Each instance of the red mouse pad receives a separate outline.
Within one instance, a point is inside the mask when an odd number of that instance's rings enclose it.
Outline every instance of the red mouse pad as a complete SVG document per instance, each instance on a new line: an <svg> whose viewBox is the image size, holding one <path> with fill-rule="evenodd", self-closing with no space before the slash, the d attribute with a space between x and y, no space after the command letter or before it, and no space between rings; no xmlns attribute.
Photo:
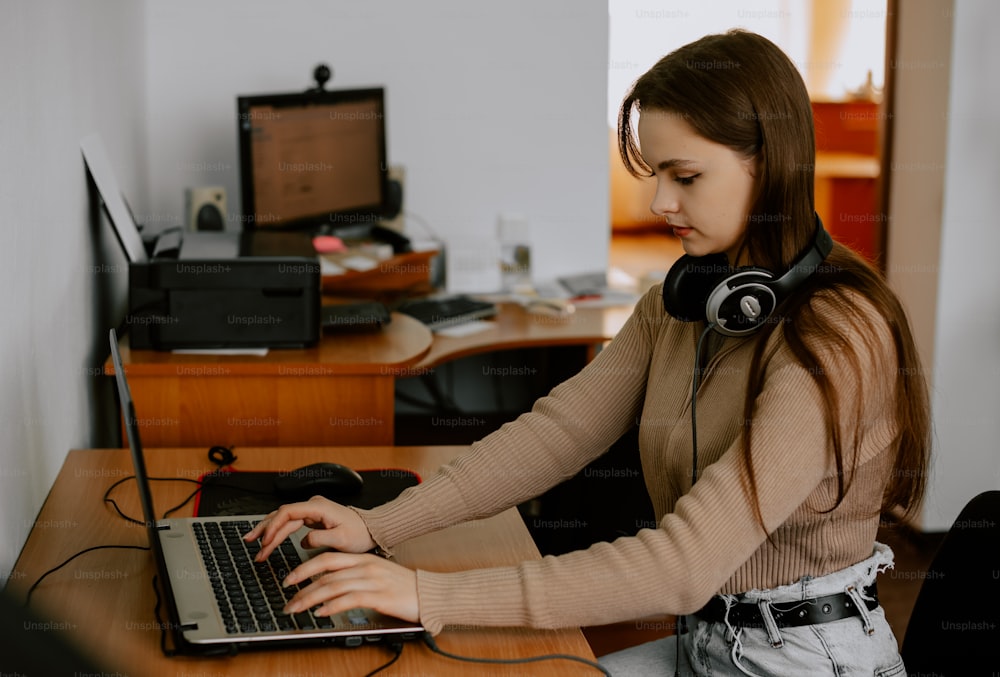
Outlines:
<svg viewBox="0 0 1000 677"><path fill-rule="evenodd" d="M298 500L307 500L309 496L279 496L275 489L275 481L284 473L237 471L223 469L207 473L200 478L201 489L197 496L194 510L195 516L217 516L267 514L284 504ZM372 469L357 471L364 481L360 491L347 492L315 491L309 495L319 494L339 503L364 509L372 508L392 500L408 487L418 484L422 480L415 472L403 469Z"/></svg>

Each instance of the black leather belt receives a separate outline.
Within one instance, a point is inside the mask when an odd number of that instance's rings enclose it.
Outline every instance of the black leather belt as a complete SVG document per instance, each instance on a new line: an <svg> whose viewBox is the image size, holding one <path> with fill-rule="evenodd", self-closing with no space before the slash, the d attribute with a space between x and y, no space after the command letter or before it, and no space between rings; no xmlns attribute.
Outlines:
<svg viewBox="0 0 1000 677"><path fill-rule="evenodd" d="M794 627L829 622L860 615L860 611L850 596L844 592L826 596L796 601L770 604L771 613L778 627ZM756 602L739 601L730 607L728 614L728 623L734 627L745 627L764 628L765 624L761 611ZM720 596L715 596L701 609L693 614L704 621L722 623L727 621L726 603ZM876 584L872 584L862 590L862 598L869 597L873 599L863 599L868 610L872 611L879 606Z"/></svg>

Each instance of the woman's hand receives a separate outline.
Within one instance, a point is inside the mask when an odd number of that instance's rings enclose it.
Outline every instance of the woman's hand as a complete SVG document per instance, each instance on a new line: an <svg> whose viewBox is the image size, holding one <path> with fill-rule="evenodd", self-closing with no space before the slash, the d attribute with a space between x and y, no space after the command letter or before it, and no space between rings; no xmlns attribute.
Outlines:
<svg viewBox="0 0 1000 677"><path fill-rule="evenodd" d="M327 616L358 607L365 607L414 623L419 621L416 572L375 555L338 552L327 552L312 558L293 570L283 582L285 586L314 579L293 597L285 607L285 613L297 613L310 608L315 615Z"/></svg>
<svg viewBox="0 0 1000 677"><path fill-rule="evenodd" d="M320 496L316 496L305 502L288 504L271 513L243 537L247 542L259 538L262 547L255 559L260 562L264 561L282 541L304 525L314 529L302 539L301 545L305 548L329 547L347 553L363 553L375 548L377 544L373 540L363 520L355 511Z"/></svg>

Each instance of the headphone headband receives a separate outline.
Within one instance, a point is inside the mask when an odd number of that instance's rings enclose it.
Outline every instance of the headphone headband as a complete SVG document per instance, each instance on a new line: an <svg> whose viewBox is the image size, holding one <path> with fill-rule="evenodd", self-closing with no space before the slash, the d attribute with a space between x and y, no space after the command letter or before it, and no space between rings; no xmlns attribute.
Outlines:
<svg viewBox="0 0 1000 677"><path fill-rule="evenodd" d="M814 238L811 244L789 269L786 273L771 284L772 289L778 294L783 297L787 296L796 286L815 272L832 250L833 244L832 238L823 226L820 218L816 214L816 230Z"/></svg>

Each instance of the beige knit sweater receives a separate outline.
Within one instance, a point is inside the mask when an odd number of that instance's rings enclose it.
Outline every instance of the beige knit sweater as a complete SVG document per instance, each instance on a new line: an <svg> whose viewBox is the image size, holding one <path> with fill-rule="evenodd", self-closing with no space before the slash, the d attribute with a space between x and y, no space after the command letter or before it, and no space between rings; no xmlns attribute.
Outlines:
<svg viewBox="0 0 1000 677"><path fill-rule="evenodd" d="M696 342L704 325L678 322L664 313L658 286L643 297L619 334L587 367L537 402L532 410L494 432L421 485L407 490L393 502L361 513L377 543L387 549L403 540L465 520L489 516L538 495L576 473L601 454L638 420L643 475L655 512L658 526L580 551L506 567L451 573L417 571L420 620L432 634L451 624L549 628L607 623L652 615L690 613L704 605L712 595L787 585L806 575L820 576L865 559L872 553L882 495L892 467L895 445L893 411L895 356L886 325L866 300L856 299L853 313L838 312L817 296L812 305L846 329L860 358L862 379L855 378L840 348L822 339L815 342L823 355L823 372L834 385L842 408L839 424L848 462L859 439L859 456L847 498L831 513L838 485L820 392L809 373L794 360L776 330L766 351L766 380L753 414L753 450L761 513L775 545L768 543L745 492L739 438L749 361L755 337L717 339L697 394L698 482L691 488L690 392ZM864 417L852 414L860 401Z"/></svg>

